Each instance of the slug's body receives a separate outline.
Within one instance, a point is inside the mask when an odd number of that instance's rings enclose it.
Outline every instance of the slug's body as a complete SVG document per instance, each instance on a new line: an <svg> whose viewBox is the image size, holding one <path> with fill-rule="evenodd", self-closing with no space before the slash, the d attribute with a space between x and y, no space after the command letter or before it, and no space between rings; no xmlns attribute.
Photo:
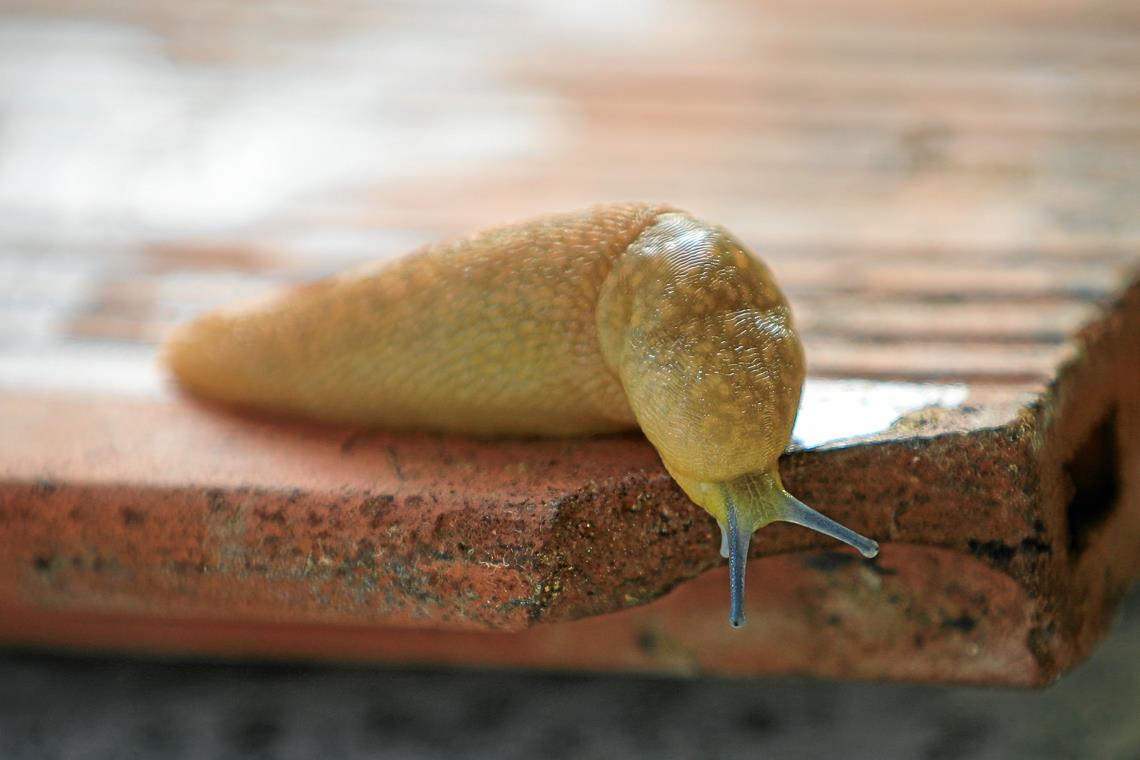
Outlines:
<svg viewBox="0 0 1140 760"><path fill-rule="evenodd" d="M327 420L380 427L441 429L480 435L571 435L641 428L684 491L718 520L724 535L722 550L730 559L734 625L741 624L744 563L752 531L775 520L795 521L839 538L872 557L878 547L793 499L781 486L776 462L790 440L804 374L804 359L788 307L767 268L727 232L669 208L630 204L600 207L495 229L458 241L428 246L400 260L358 269L255 304L209 314L175 334L167 343L167 360L182 386L205 397Z"/></svg>

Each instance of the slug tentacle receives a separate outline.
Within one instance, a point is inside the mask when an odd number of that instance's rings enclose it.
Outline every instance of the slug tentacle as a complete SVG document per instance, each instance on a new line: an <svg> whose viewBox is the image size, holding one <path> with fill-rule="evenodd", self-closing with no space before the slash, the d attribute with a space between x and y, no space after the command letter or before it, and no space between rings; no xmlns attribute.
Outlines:
<svg viewBox="0 0 1140 760"><path fill-rule="evenodd" d="M797 524L836 539L853 547L865 557L870 558L877 556L879 549L878 543L863 536L840 524L808 506L783 490L785 515L778 519L787 522Z"/></svg>
<svg viewBox="0 0 1140 760"><path fill-rule="evenodd" d="M745 623L744 601L744 588L746 576L746 566L752 532L740 532L737 511L729 493L725 490L724 494L726 507L727 529L722 528L722 554L729 559L730 581L730 609L729 620L733 628L741 628Z"/></svg>
<svg viewBox="0 0 1140 760"><path fill-rule="evenodd" d="M696 495L691 498L717 517L722 533L721 555L729 559L730 581L730 621L735 628L744 624L743 603L744 578L751 534L772 522L788 522L806 527L850 545L868 559L878 554L878 544L829 518L798 500L784 489L777 474L764 473L757 475L750 475L717 484L700 483L687 485Z"/></svg>

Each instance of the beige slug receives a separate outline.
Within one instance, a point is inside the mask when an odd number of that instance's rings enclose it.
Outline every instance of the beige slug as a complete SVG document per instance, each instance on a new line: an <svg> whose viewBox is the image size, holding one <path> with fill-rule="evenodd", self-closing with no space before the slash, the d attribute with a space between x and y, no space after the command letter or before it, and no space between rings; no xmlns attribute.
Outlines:
<svg viewBox="0 0 1140 760"><path fill-rule="evenodd" d="M251 304L208 314L172 335L165 346L166 360L181 386L204 397L326 420L378 427L437 429L487 436L521 434L573 435L641 428L687 496L714 516L723 531L722 553L730 559L731 623L742 625L745 563L752 532L773 521L790 521L838 538L871 558L878 546L801 503L783 490L776 462L790 440L804 378L804 358L787 303L766 266L727 231L666 207L626 204L601 206L488 230L464 239L426 246L402 259L364 267Z"/></svg>

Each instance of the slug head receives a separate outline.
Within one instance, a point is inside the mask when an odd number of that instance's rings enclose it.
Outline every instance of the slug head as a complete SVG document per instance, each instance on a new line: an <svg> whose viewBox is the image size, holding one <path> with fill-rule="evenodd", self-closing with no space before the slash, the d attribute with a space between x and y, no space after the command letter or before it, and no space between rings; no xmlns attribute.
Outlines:
<svg viewBox="0 0 1140 760"><path fill-rule="evenodd" d="M794 522L846 541L869 557L877 553L877 545L826 518L790 496L780 483L776 462L789 443L804 379L804 353L792 325L789 307L767 267L726 230L699 222L682 213L665 213L645 229L618 260L602 288L596 315L603 356L622 381L633 415L675 479L692 500L715 517L723 531L722 552L730 561L733 626L743 624L743 585L749 541L753 531L776 520Z"/></svg>

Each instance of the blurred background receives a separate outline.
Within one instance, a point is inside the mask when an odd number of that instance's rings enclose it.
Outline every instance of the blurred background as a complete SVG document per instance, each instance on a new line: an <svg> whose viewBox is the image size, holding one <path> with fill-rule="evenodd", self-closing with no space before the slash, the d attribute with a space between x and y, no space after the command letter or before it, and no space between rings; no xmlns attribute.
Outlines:
<svg viewBox="0 0 1140 760"><path fill-rule="evenodd" d="M805 760L823 757L916 760L1051 758L1135 760L1140 754L1140 657L1140 596L1132 594L1112 635L1089 661L1044 692L920 685L851 683L782 678L737 680L414 670L384 668L170 662L0 654L0 756L7 758L452 758L728 758L769 757Z"/></svg>
<svg viewBox="0 0 1140 760"><path fill-rule="evenodd" d="M1140 239L1140 8L1128 0L1003 0L999 2L636 0L629 2L368 2L357 0L230 2L0 1L0 389L52 388L147 395L163 392L153 346L169 326L209 307L495 223L612 200L664 201L726 226L764 255L786 284L804 331L813 376L966 382L980 394L1039 387L1051 375L1069 328L1090 314L1137 261ZM779 756L1140 758L1140 599L1133 593L1112 636L1091 661L1044 694L774 679L755 682L101 659L9 652L0 654L0 756L5 757L727 757L768 753Z"/></svg>
<svg viewBox="0 0 1140 760"><path fill-rule="evenodd" d="M1137 7L1130 1L1014 0L987 2L641 0L625 3L581 2L67 2L2 0L0 21L0 384L154 389L153 344L169 326L212 306L489 225L614 200L662 201L726 226L766 257L791 296L815 376L1019 383L1051 377L1062 337L1132 266L1140 231L1138 184Z"/></svg>
<svg viewBox="0 0 1140 760"><path fill-rule="evenodd" d="M746 680L686 679L468 671L438 671L95 659L23 654L0 655L0 757L13 758L489 758L517 759L544 758L875 758L905 760L1052 758L1135 760L1140 754L1140 666L1140 597L1132 595L1115 630L1091 659L1045 692L922 685L860 684L785 678Z"/></svg>

